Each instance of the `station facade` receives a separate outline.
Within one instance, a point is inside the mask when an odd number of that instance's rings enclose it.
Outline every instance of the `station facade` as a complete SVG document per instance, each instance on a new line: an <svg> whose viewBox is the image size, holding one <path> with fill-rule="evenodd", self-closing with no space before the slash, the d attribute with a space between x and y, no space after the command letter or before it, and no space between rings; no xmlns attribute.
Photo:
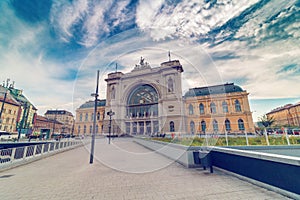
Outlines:
<svg viewBox="0 0 300 200"><path fill-rule="evenodd" d="M111 131L115 134L146 135L167 134L192 134L215 133L224 133L224 131L235 133L254 132L254 126L248 100L248 93L232 83L228 84L198 88L192 88L183 95L182 92L182 78L183 68L179 60L171 60L164 62L158 67L152 67L141 58L140 63L136 65L132 71L128 73L116 72L110 73L105 80L107 84L106 98L105 105L100 106L105 114L101 120L101 133L108 133L109 123L109 116L106 115L110 110L115 113L111 118ZM78 108L76 111L76 121L75 130L79 130L79 134L84 134L81 129L84 125L80 119L80 115L86 115L84 108ZM89 112L93 113L92 105ZM84 107L85 103L80 107ZM86 130L85 134L88 134Z"/></svg>

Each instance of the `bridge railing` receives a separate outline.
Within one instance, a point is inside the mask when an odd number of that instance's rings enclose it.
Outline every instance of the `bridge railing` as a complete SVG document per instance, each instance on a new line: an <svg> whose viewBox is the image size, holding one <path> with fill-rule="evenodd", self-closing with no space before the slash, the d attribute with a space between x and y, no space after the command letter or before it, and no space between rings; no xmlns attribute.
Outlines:
<svg viewBox="0 0 300 200"><path fill-rule="evenodd" d="M26 146L12 148L4 149L0 149L0 170L14 165L16 163L24 161L28 161L34 159L48 155L58 152L66 150L70 148L74 148L75 146L79 146L83 144L83 142L81 141L71 140L73 141L65 141L51 142L42 144L38 144Z"/></svg>

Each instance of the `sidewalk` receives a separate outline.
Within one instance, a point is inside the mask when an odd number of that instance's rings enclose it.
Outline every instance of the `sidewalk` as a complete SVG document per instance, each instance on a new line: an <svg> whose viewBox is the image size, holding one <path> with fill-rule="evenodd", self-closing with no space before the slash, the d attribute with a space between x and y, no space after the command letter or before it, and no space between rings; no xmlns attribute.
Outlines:
<svg viewBox="0 0 300 200"><path fill-rule="evenodd" d="M90 147L82 147L52 156L23 166L6 171L0 173L0 200L31 199L98 199L189 199L254 199L288 199L283 196L243 181L231 176L218 172L211 174L201 169L187 169L180 165L162 156L152 152L134 143L129 139L118 138L113 140L111 145L108 145L106 140L97 138L95 146L95 158L93 164L89 164L89 151Z"/></svg>

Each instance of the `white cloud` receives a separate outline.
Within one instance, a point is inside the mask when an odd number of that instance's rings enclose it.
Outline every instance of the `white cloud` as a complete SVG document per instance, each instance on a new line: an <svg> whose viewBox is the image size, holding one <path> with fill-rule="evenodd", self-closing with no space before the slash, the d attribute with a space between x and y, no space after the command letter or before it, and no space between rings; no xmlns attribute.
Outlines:
<svg viewBox="0 0 300 200"><path fill-rule="evenodd" d="M166 6L160 11L163 1L143 1L139 4L136 22L141 29L152 32L152 37L156 40L175 37L188 38L197 37L207 34L211 30L222 25L234 16L236 16L249 6L257 2L259 0L227 1L218 2L215 6L210 7L209 3L200 2L196 0L192 1L188 0L184 0L176 5L175 7L172 5ZM163 31L154 31L157 29L161 30ZM209 10L205 9L209 6Z"/></svg>
<svg viewBox="0 0 300 200"><path fill-rule="evenodd" d="M69 40L73 35L73 29L72 31L73 26L87 14L88 8L88 0L75 0L71 2L69 1L54 1L51 10L51 15L50 20L52 24L56 29L56 31L59 31L60 36L63 41L68 42Z"/></svg>

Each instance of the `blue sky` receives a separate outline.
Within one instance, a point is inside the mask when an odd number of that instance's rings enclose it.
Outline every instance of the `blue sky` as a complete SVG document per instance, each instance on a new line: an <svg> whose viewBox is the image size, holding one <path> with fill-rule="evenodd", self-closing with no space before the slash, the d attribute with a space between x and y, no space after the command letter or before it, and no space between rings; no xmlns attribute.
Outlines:
<svg viewBox="0 0 300 200"><path fill-rule="evenodd" d="M167 51L171 51L172 59L179 59L183 65L185 71L183 75L183 92L189 88L230 82L234 82L250 93L249 97L254 120L258 117L276 107L289 103L295 103L300 101L300 56L300 21L300 0L191 0L187 1L183 0L172 1L168 0L131 0L121 0L117 1L107 0L50 0L46 1L34 0L0 0L0 58L1 80L8 78L16 82L15 86L24 90L25 95L33 102L38 109L39 114L44 114L47 109L66 109L73 112L81 104L90 98L90 94L94 92L96 73L97 68L101 71L100 92L100 97L105 98L105 84L104 80L107 73L113 71L116 63L123 72L128 72L138 63L141 56L154 67L167 60Z"/></svg>

